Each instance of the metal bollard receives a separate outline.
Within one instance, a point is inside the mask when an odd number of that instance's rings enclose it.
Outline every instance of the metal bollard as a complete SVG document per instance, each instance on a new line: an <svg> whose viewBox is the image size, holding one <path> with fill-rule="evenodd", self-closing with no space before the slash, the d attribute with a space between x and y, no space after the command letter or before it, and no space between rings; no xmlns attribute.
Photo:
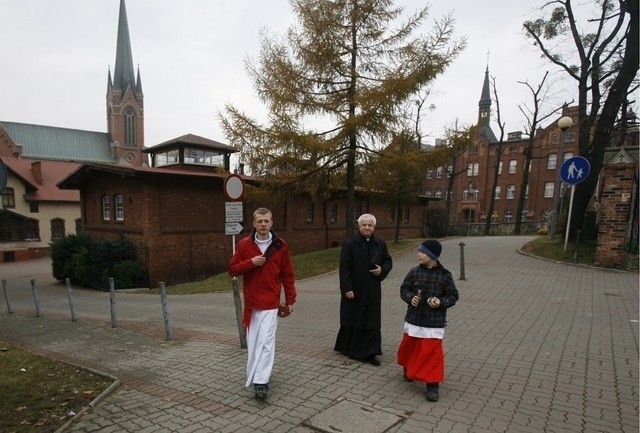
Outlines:
<svg viewBox="0 0 640 433"><path fill-rule="evenodd" d="M37 287L35 283L35 279L31 279L31 286L35 307L36 313L36 317L40 317L41 315L40 308L40 304Z"/></svg>
<svg viewBox="0 0 640 433"><path fill-rule="evenodd" d="M575 264L579 263L578 262L578 257L580 241L580 237L582 232L579 228L576 232L576 238L574 251L572 257L572 262Z"/></svg>
<svg viewBox="0 0 640 433"><path fill-rule="evenodd" d="M161 300L163 315L163 320L165 328L166 334L166 340L171 342L172 338L172 332L170 322L170 317L169 313L168 300L165 285L163 281L159 283L160 290Z"/></svg>
<svg viewBox="0 0 640 433"><path fill-rule="evenodd" d="M459 279L462 280L466 280L465 273L464 249L465 244L466 243L463 242L459 243L460 249L460 275Z"/></svg>
<svg viewBox="0 0 640 433"><path fill-rule="evenodd" d="M13 312L10 299L7 284L7 282L4 278L2 281L4 295L5 301L7 306L8 314L12 314Z"/></svg>
<svg viewBox="0 0 640 433"><path fill-rule="evenodd" d="M76 321L77 319L75 305L73 297L72 290L70 283L70 279L66 277L65 281L67 289L68 300L70 308L71 318L72 321Z"/></svg>
<svg viewBox="0 0 640 433"><path fill-rule="evenodd" d="M110 300L111 322L111 327L113 328L117 327L116 317L115 294L115 287L114 278L110 277L108 281L109 281Z"/></svg>

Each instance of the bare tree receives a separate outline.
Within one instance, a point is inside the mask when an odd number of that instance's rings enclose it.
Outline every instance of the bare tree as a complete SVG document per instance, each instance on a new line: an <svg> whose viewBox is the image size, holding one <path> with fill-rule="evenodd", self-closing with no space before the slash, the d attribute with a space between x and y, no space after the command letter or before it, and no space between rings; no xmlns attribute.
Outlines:
<svg viewBox="0 0 640 433"><path fill-rule="evenodd" d="M590 161L591 171L585 180L576 186L574 201L574 210L571 220L572 235L575 230L583 228L584 218L592 195L596 187L606 148L614 137L614 127L622 106L637 76L640 56L639 35L639 0L591 0L590 5L597 8L599 15L594 19L587 20L578 25L571 0L553 0L544 2L541 11L550 11L548 16L523 23L526 35L534 41L548 61L562 69L566 74L577 82L578 92L578 112L579 116L578 135L580 155ZM579 6L588 7L588 2Z"/></svg>
<svg viewBox="0 0 640 433"><path fill-rule="evenodd" d="M491 77L491 81L493 92L493 99L496 105L496 119L500 132L496 150L496 160L493 169L493 181L489 197L489 206L484 231L484 235L489 235L491 230L492 218L495 206L495 192L497 187L500 165L504 149L504 134L505 124L501 119L500 103L497 89L495 77Z"/></svg>
<svg viewBox="0 0 640 433"><path fill-rule="evenodd" d="M527 81L517 81L527 87L532 97L532 106L530 107L521 104L517 106L524 117L528 136L527 143L524 150L525 159L519 196L514 234L521 235L522 216L524 209L529 178L530 167L532 162L535 139L538 127L542 122L555 114L563 108L559 107L545 114L541 113L541 106L546 97L547 88L545 86L545 82L549 74L547 70L536 89Z"/></svg>

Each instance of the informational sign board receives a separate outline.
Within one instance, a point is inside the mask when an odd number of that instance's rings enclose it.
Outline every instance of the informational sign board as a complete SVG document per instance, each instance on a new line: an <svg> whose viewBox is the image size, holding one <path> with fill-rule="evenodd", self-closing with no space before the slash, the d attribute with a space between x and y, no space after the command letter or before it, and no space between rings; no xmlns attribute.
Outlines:
<svg viewBox="0 0 640 433"><path fill-rule="evenodd" d="M230 222L232 223L227 222L225 225L225 235L236 235L242 232L243 226L240 224L236 222Z"/></svg>
<svg viewBox="0 0 640 433"><path fill-rule="evenodd" d="M225 202L225 223L238 222L243 222L243 202L239 201L240 202Z"/></svg>
<svg viewBox="0 0 640 433"><path fill-rule="evenodd" d="M560 171L561 180L571 185L575 185L586 179L590 170L590 165L588 159L578 156L567 159L562 165Z"/></svg>

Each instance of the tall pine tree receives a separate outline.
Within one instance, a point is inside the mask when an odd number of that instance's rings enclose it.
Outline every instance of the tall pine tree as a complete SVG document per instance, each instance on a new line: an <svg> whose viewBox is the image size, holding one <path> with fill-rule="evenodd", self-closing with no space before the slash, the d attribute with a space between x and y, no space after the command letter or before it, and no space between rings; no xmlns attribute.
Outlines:
<svg viewBox="0 0 640 433"><path fill-rule="evenodd" d="M405 18L403 7L395 7L393 0L290 0L298 21L282 38L261 32L261 50L257 60L247 60L246 66L256 91L268 112L268 120L261 123L233 105L227 105L219 117L229 141L239 149L242 160L248 164L251 174L261 179L263 188L285 194L303 191L316 195L335 187L346 190L347 204L346 230L348 235L355 231L355 190L358 179L357 164L363 163L369 153L387 146L395 132L400 129L400 106L444 71L466 45L465 39L453 39L453 20L450 15L437 20L429 33L418 34L428 15L428 6Z"/></svg>

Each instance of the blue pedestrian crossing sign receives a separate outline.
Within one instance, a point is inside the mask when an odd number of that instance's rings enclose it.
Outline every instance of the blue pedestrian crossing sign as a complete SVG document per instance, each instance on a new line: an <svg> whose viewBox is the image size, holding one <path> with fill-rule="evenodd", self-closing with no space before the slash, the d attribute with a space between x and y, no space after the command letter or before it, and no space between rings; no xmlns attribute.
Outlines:
<svg viewBox="0 0 640 433"><path fill-rule="evenodd" d="M586 179L590 170L590 163L586 158L578 156L567 159L562 165L560 169L561 180L568 184L574 185L579 183Z"/></svg>

